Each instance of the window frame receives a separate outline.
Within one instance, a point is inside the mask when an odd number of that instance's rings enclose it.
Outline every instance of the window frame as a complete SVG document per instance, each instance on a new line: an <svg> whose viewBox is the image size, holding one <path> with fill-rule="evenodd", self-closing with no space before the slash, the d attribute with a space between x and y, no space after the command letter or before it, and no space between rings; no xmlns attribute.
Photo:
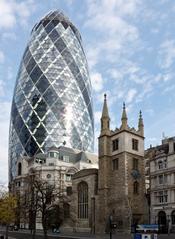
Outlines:
<svg viewBox="0 0 175 239"><path fill-rule="evenodd" d="M138 151L139 149L139 140L134 138L132 138L132 150Z"/></svg>
<svg viewBox="0 0 175 239"><path fill-rule="evenodd" d="M88 193L88 184L85 182L83 181L78 184L78 218L81 219L87 219L89 218L88 211L88 198L89 200Z"/></svg>
<svg viewBox="0 0 175 239"><path fill-rule="evenodd" d="M115 138L117 139L112 140L112 150L113 152L118 150L119 148L119 138Z"/></svg>
<svg viewBox="0 0 175 239"><path fill-rule="evenodd" d="M22 163L20 161L18 164L18 176L21 176L22 174Z"/></svg>

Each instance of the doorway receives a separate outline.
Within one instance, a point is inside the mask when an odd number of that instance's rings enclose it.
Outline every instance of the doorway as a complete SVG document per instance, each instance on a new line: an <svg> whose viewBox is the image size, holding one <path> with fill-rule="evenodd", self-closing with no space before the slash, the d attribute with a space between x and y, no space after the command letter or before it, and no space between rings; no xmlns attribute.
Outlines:
<svg viewBox="0 0 175 239"><path fill-rule="evenodd" d="M166 213L164 211L160 211L158 214L158 218L159 230L160 233L167 233L168 229L167 224Z"/></svg>

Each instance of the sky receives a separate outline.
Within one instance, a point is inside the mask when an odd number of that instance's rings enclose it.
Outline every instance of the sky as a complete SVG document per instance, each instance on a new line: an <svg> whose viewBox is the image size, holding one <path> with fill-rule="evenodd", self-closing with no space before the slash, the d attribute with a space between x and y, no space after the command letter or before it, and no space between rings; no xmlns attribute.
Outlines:
<svg viewBox="0 0 175 239"><path fill-rule="evenodd" d="M14 87L19 66L25 48L30 37L30 33L34 25L45 15L52 10L58 9L64 12L79 30L81 34L88 62L93 91L95 126L95 149L97 152L97 138L99 134L99 126L103 101L103 96L106 92L111 122L111 130L120 126L122 105L125 101L127 110L129 127L137 127L139 110L142 109L145 128L145 148L149 147L150 143L154 146L160 144L163 137L168 137L175 136L175 111L173 105L175 99L175 1L169 0L161 0L157 1L149 0L39 0L0 0L0 184L5 184L8 180L8 140L10 113Z"/></svg>

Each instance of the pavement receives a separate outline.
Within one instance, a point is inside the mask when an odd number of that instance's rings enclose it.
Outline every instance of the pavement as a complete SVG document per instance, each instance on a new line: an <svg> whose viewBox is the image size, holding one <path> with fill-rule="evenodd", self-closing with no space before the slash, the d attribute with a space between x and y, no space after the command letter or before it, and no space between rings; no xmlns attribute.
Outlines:
<svg viewBox="0 0 175 239"><path fill-rule="evenodd" d="M48 239L88 239L110 239L110 235L108 234L98 235L94 235L87 233L55 233L48 232ZM10 231L9 234L9 239L31 239L32 237L29 230L20 230L18 231ZM119 233L118 232L112 235L112 239L132 239L134 238L133 234L127 235L129 234ZM169 234L171 235L164 234L158 235L157 239L175 239L175 234ZM43 233L39 232L37 232L36 235L36 239L43 239ZM1 231L0 230L0 235L1 235L5 232Z"/></svg>

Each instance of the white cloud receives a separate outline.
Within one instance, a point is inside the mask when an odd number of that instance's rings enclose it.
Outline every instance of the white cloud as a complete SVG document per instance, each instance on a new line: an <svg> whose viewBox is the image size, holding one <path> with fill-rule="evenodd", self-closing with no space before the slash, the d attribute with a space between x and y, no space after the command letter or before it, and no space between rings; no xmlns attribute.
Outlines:
<svg viewBox="0 0 175 239"><path fill-rule="evenodd" d="M132 102L137 92L137 90L133 88L134 89L130 89L127 94L126 99L126 103L128 103Z"/></svg>
<svg viewBox="0 0 175 239"><path fill-rule="evenodd" d="M87 50L87 56L89 68L91 69L97 64L100 52L100 48L98 47L94 49L94 47L92 50L92 46L89 46Z"/></svg>
<svg viewBox="0 0 175 239"><path fill-rule="evenodd" d="M109 69L108 72L111 77L116 80L122 80L123 76L123 74L119 71L121 70L113 69Z"/></svg>
<svg viewBox="0 0 175 239"><path fill-rule="evenodd" d="M105 79L109 79L110 84L114 84L110 90L109 104L115 105L119 101L125 99L131 109L134 104L143 101L143 99L150 97L155 93L155 88L160 88L167 85L170 80L174 78L174 75L166 68L166 72L160 71L154 71L154 66L155 62L150 66L142 62L146 61L143 57L146 52L148 58L155 50L155 49L150 42L145 41L143 31L140 35L140 27L142 22L146 25L146 21L150 22L158 18L160 14L142 1L138 0L87 0L87 19L84 26L92 31L97 37L94 36L94 43L92 37L92 40L89 44L88 58L92 72L96 72L97 67L101 67L103 76ZM163 65L168 66L173 64L175 57L175 41L161 45L161 50ZM103 96L101 93L102 89L104 92L104 87L99 89L98 84L97 89L100 94L96 95L97 102L99 103L103 101ZM152 28L160 29L158 25L153 25ZM141 23L138 19L142 16ZM97 44L96 39L101 39Z"/></svg>
<svg viewBox="0 0 175 239"><path fill-rule="evenodd" d="M100 134L100 129L99 128L95 128L94 137L94 152L97 153L98 153L98 138Z"/></svg>
<svg viewBox="0 0 175 239"><path fill-rule="evenodd" d="M29 0L18 2L20 1L14 0L7 0L9 1L4 0L0 0L0 20L1 18L0 25L0 29L3 28L5 29L14 27L16 25L17 21L18 20L19 20L19 24L25 24L28 18L31 14L34 9L34 2L33 0Z"/></svg>
<svg viewBox="0 0 175 239"><path fill-rule="evenodd" d="M7 70L7 78L8 80L12 80L14 75L13 72L13 71L12 67L8 67Z"/></svg>
<svg viewBox="0 0 175 239"><path fill-rule="evenodd" d="M4 96L5 94L5 85L3 81L1 79L0 82L0 97Z"/></svg>
<svg viewBox="0 0 175 239"><path fill-rule="evenodd" d="M103 84L104 82L101 74L97 72L95 72L91 74L91 80L93 89L98 92L102 90L103 88Z"/></svg>
<svg viewBox="0 0 175 239"><path fill-rule="evenodd" d="M0 167L0 183L2 184L6 184L8 179L8 138L9 126L10 110L11 106L11 102L0 102L0 130L2 138L1 136L0 139L0 161L2 166L3 164L3 167Z"/></svg>
<svg viewBox="0 0 175 239"><path fill-rule="evenodd" d="M175 61L175 41L171 39L167 39L169 40L166 40L161 44L159 54L159 64L161 67L161 68L165 69L170 68Z"/></svg>
<svg viewBox="0 0 175 239"><path fill-rule="evenodd" d="M4 63L5 57L4 53L0 50L0 62L2 65L3 61Z"/></svg>
<svg viewBox="0 0 175 239"><path fill-rule="evenodd" d="M17 35L15 33L11 32L3 32L2 35L2 39L5 40L9 39L12 40L16 40L17 39Z"/></svg>
<svg viewBox="0 0 175 239"><path fill-rule="evenodd" d="M136 26L132 24L124 18L132 15L132 17L137 14L140 0L127 0L123 2L122 0L117 0L119 1L113 0L108 1L106 0L87 0L87 19L84 25L89 28L95 31L99 36L101 33L100 42L97 44L95 41L95 47L92 47L92 41L91 44L91 52L90 56L93 56L93 61L90 61L90 65L95 64L101 59L101 55L105 61L111 62L115 62L117 58L120 59L122 54L129 54L128 49L132 50L132 45L138 44L139 36L139 32Z"/></svg>
<svg viewBox="0 0 175 239"><path fill-rule="evenodd" d="M94 113L94 117L95 123L99 124L102 114L102 111L97 111Z"/></svg>
<svg viewBox="0 0 175 239"><path fill-rule="evenodd" d="M16 22L16 18L14 10L13 2L12 1L8 1L8 2L4 0L1 0L0 3L0 19L1 19L0 23L0 27L9 28L14 26Z"/></svg>

